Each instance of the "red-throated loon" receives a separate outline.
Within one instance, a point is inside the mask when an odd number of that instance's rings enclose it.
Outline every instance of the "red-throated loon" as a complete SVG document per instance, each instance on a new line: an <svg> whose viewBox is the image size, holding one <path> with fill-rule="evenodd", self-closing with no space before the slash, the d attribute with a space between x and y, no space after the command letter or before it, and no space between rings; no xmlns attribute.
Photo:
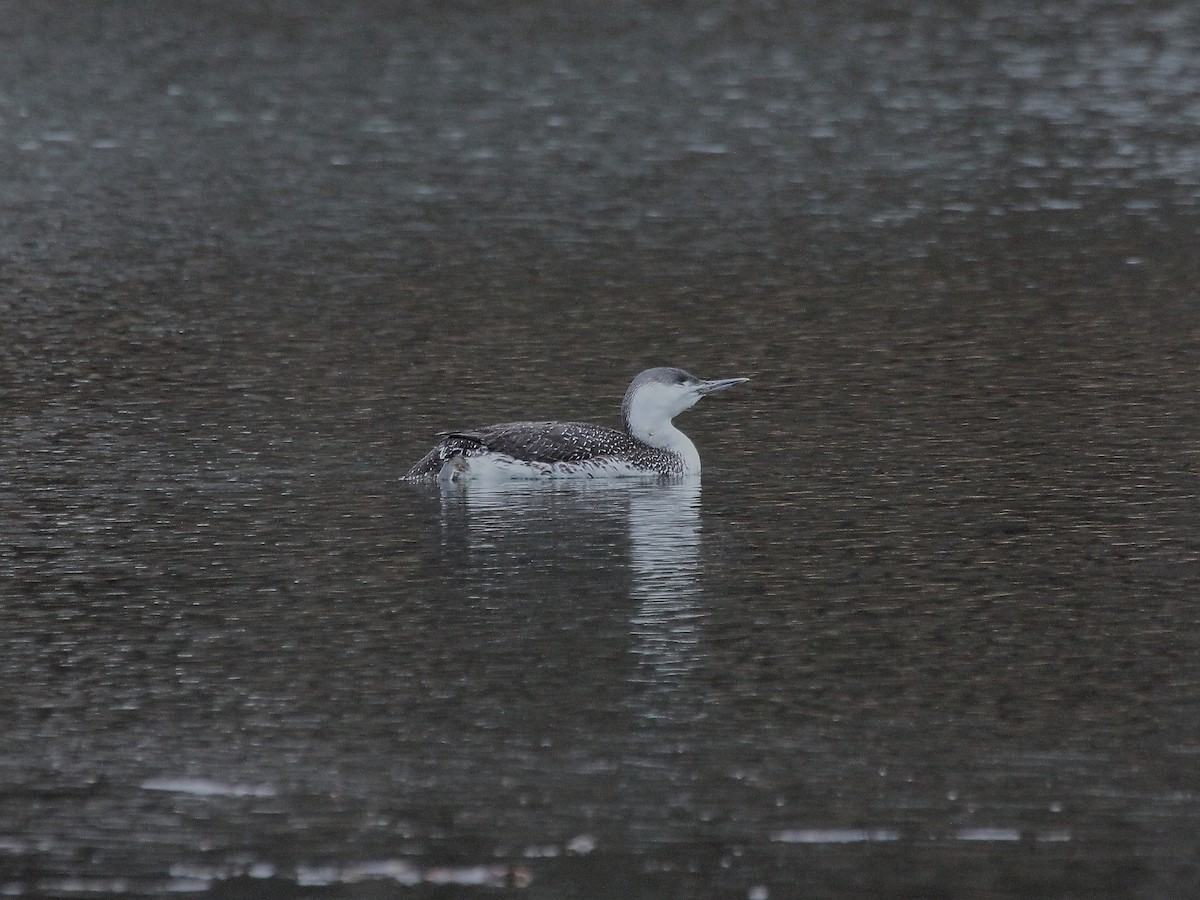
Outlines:
<svg viewBox="0 0 1200 900"><path fill-rule="evenodd" d="M660 367L640 372L629 386L622 405L623 432L593 424L573 422L515 422L468 430L440 433L441 441L405 475L408 480L434 476L452 480L471 478L556 478L694 475L701 471L700 457L693 442L672 424L672 418L695 404L703 396L749 380L741 377L704 381L678 368Z"/></svg>

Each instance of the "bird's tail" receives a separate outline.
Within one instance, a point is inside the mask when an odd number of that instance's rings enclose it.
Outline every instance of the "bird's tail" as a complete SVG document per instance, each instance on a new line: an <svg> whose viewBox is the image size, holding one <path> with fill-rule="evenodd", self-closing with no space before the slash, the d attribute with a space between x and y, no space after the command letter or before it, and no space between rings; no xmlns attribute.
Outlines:
<svg viewBox="0 0 1200 900"><path fill-rule="evenodd" d="M487 446L476 432L441 432L439 441L430 452L417 463L405 476L405 480L416 480L441 474L446 463L457 459L453 472L458 472L465 468L467 458L477 454Z"/></svg>
<svg viewBox="0 0 1200 900"><path fill-rule="evenodd" d="M417 480L438 475L446 462L453 454L440 442L428 454L415 464L409 472L404 476L404 480Z"/></svg>
<svg viewBox="0 0 1200 900"><path fill-rule="evenodd" d="M420 460L405 476L405 480L416 480L441 474L447 462L457 460L455 472L465 466L465 458L478 451L481 446L478 436L465 432L445 432L441 434L441 439L427 455Z"/></svg>

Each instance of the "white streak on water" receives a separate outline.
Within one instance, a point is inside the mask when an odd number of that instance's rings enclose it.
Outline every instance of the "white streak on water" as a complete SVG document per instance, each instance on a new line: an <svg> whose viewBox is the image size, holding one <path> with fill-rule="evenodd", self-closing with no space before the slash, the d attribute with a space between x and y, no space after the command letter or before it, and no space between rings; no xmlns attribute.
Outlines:
<svg viewBox="0 0 1200 900"><path fill-rule="evenodd" d="M1019 830L1012 828L989 827L963 829L957 832L955 836L957 840L971 841L1011 842L1020 840L1021 834Z"/></svg>
<svg viewBox="0 0 1200 900"><path fill-rule="evenodd" d="M897 830L884 828L876 829L831 828L829 829L788 829L775 832L771 835L771 840L779 843L828 844L895 841L900 839L900 834Z"/></svg>
<svg viewBox="0 0 1200 900"><path fill-rule="evenodd" d="M207 779L191 778L152 778L142 782L139 786L144 790L178 793L201 797L274 797L277 793L275 789L268 785L255 785L227 784Z"/></svg>

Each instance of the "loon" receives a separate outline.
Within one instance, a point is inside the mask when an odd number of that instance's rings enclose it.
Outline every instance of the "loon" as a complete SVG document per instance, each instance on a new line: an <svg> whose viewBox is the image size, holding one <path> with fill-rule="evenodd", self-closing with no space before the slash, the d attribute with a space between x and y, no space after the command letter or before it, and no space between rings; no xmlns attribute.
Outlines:
<svg viewBox="0 0 1200 900"><path fill-rule="evenodd" d="M700 397L750 380L743 377L702 380L677 367L658 367L641 372L632 380L622 403L623 431L585 422L514 422L461 431L440 432L438 444L406 474L406 481L435 476L452 481L475 478L517 479L522 478L573 478L699 475L701 459L693 442L671 423L673 418L699 401Z"/></svg>

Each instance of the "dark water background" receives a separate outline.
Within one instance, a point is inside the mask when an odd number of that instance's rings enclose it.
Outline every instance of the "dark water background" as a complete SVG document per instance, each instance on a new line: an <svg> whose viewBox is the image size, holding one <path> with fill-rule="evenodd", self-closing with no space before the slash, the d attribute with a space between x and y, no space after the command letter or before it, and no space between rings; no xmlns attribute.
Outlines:
<svg viewBox="0 0 1200 900"><path fill-rule="evenodd" d="M871 3L734 4L2 3L0 24L0 894L34 896L186 893L233 897L1183 898L1200 896L1200 502L1200 269L1200 8L1190 3ZM397 482L439 429L528 416L612 421L626 382L647 364L755 378L681 418L706 461L703 483L420 490Z"/></svg>

